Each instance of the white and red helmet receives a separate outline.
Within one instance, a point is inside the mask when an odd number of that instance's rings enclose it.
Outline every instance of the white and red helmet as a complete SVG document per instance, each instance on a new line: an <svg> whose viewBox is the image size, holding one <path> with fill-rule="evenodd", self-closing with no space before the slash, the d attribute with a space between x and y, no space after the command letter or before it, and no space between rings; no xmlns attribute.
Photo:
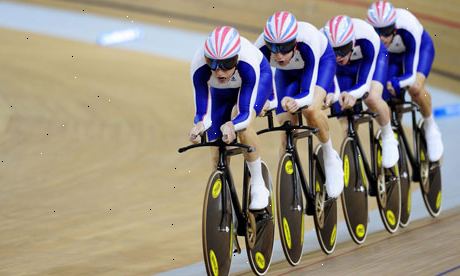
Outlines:
<svg viewBox="0 0 460 276"><path fill-rule="evenodd" d="M210 34L205 43L204 49L204 53L207 58L218 60L222 60L230 58L238 55L241 47L240 36L238 32L235 28L227 26L219 26L214 29Z"/></svg>
<svg viewBox="0 0 460 276"><path fill-rule="evenodd" d="M294 15L289 12L285 11L279 11L270 16L267 21L264 30L264 40L270 43L277 44L282 44L296 39L298 30L298 26L297 21Z"/></svg>
<svg viewBox="0 0 460 276"><path fill-rule="evenodd" d="M324 27L323 31L332 47L335 48L341 47L348 44L354 40L355 36L354 27L351 18L345 15L340 15L334 17L327 22Z"/></svg>
<svg viewBox="0 0 460 276"><path fill-rule="evenodd" d="M372 4L369 8L367 14L367 21L375 28L382 28L390 26L396 23L396 11L393 5L389 2L384 0L380 0Z"/></svg>

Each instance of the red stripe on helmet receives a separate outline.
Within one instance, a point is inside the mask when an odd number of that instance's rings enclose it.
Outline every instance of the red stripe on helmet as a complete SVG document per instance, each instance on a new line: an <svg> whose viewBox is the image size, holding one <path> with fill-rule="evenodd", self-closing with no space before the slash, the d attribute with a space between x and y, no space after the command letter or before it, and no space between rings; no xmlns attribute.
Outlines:
<svg viewBox="0 0 460 276"><path fill-rule="evenodd" d="M211 57L216 58L216 57L209 48L208 45L207 41L206 40L205 47L205 48L209 55L210 53Z"/></svg>
<svg viewBox="0 0 460 276"><path fill-rule="evenodd" d="M225 39L230 31L231 31L231 28L226 26L225 25L222 29L222 33L220 37L220 42L219 53L218 55L220 56L225 53L222 53L223 49L223 47Z"/></svg>
<svg viewBox="0 0 460 276"><path fill-rule="evenodd" d="M222 27L220 27L220 26L216 28L214 32L215 48L214 46L215 50L215 55L218 56L220 52L219 46L218 39L220 32L220 31Z"/></svg>
<svg viewBox="0 0 460 276"><path fill-rule="evenodd" d="M269 29L268 30L267 26L265 26L264 31L265 35L272 41L274 41L274 39L271 35Z"/></svg>
<svg viewBox="0 0 460 276"><path fill-rule="evenodd" d="M276 12L274 16L275 24L275 34L276 38L279 38L280 34L279 36L279 28L278 19L280 15L280 12Z"/></svg>
<svg viewBox="0 0 460 276"><path fill-rule="evenodd" d="M342 41L346 41L347 40L350 35L351 37L351 33L352 34L354 29L353 25L352 25L348 32L345 36Z"/></svg>

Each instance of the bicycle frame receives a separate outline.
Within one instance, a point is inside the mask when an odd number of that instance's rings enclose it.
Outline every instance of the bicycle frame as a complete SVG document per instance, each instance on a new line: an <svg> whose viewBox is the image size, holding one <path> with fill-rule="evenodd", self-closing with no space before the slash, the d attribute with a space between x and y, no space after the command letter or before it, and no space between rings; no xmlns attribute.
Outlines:
<svg viewBox="0 0 460 276"><path fill-rule="evenodd" d="M418 145L417 137L419 134L419 130L416 121L416 111L420 108L415 103L404 101L397 103L390 101L389 106L390 104L392 119L392 124L396 129L401 137L405 147L407 155L409 159L413 173L412 174L412 180L416 182L420 181L420 154L418 150L417 151ZM413 147L414 151L412 151L410 146L403 126L401 122L403 114L411 112L412 129L413 133Z"/></svg>
<svg viewBox="0 0 460 276"><path fill-rule="evenodd" d="M328 116L331 117L347 117L347 137L352 138L353 147L354 149L358 148L361 154L366 175L369 181L373 186L377 182L376 167L376 159L374 150L375 146L373 120L371 120L377 116L377 114L372 112L358 110L361 104L357 103L353 109L344 111L341 113ZM372 169L369 164L366 153L364 152L362 144L358 134L356 130L358 125L363 123L369 123L370 152L371 153ZM355 164L359 164L358 154L354 154L354 160ZM362 187L355 187L355 189L362 189ZM363 185L358 180L359 185ZM357 171L358 166L354 167ZM359 172L355 172L358 174Z"/></svg>
<svg viewBox="0 0 460 276"><path fill-rule="evenodd" d="M207 142L203 135L202 140L200 144L192 145L179 149L180 154L181 153L193 148L210 146L217 147L219 152L218 155L217 170L222 171L221 182L228 187L228 192L226 188L222 189L222 206L226 206L225 204L230 196L231 204L234 210L238 225L237 231L237 235L244 236L246 232L246 222L247 217L246 215L248 207L246 203L242 208L239 200L228 164L227 163L227 158L231 156L241 154L245 150L249 152L253 151L255 149L242 144L236 143L227 144L220 140L217 140L213 142ZM243 196L243 202L247 202L247 189L249 184L245 175L249 174L247 164L244 165ZM227 231L230 229L229 225L224 225L224 218L229 215L227 208L222 208L221 222L219 228L220 231ZM236 146L237 148L228 150L226 146ZM230 195L228 193L230 190Z"/></svg>
<svg viewBox="0 0 460 276"><path fill-rule="evenodd" d="M261 134L274 131L284 131L286 135L286 152L291 154L293 156L294 164L298 167L298 171L303 193L307 201L306 206L307 214L313 214L314 206L314 190L312 186L314 182L313 161L316 157L313 153L313 134L318 132L319 129L303 125L302 115L301 111L297 113L298 119L298 125L292 125L290 121L286 121L282 126L274 127L273 120L273 116L272 112L267 113L268 124L268 128L257 132L257 134ZM302 166L301 161L296 146L296 142L303 138L308 138L308 151L309 181L310 185L306 182L306 178ZM322 178L325 179L323 167L319 169ZM294 194L298 195L297 185L294 185ZM299 206L298 202L293 202L293 206ZM294 171L294 177L297 177L295 169ZM295 201L299 200L296 196ZM299 132L295 130L304 130ZM317 162L319 166L321 162Z"/></svg>

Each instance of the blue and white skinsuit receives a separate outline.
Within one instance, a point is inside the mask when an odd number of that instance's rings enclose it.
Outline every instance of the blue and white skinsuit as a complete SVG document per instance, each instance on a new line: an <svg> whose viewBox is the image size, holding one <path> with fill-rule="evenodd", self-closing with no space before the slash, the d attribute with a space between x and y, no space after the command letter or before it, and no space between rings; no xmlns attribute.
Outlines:
<svg viewBox="0 0 460 276"><path fill-rule="evenodd" d="M239 131L244 129L249 125L254 111L257 115L261 112L266 100L270 101L270 109L276 107L277 103L276 96L273 91L272 72L269 63L258 49L253 44L243 37L241 37L241 48L238 57L238 61L235 72L228 82L224 84L219 83L217 78L213 76L210 68L206 63L203 46L196 53L192 61L191 68L191 76L194 88L196 113L195 112L194 123L203 122L210 142L222 136L220 129L221 125L231 120L235 126L235 131ZM231 119L232 110L235 105L237 109L237 115Z"/></svg>

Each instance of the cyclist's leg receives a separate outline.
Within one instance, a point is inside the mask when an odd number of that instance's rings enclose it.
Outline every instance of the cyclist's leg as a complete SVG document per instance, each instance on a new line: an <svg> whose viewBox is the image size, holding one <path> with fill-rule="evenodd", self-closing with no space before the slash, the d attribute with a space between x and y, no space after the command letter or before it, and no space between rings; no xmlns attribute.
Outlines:
<svg viewBox="0 0 460 276"><path fill-rule="evenodd" d="M291 96L298 94L300 90L299 83L295 76L292 72L286 70L282 70L276 69L275 74L275 78L276 92L278 101L278 105L276 109L277 120L280 125L284 124L286 121L290 121L293 123L297 123L297 117L287 112L282 108L281 103L282 99L286 96ZM286 136L284 132L281 132L280 139L280 147L279 149L280 157L284 155L286 147Z"/></svg>
<svg viewBox="0 0 460 276"><path fill-rule="evenodd" d="M254 107L254 112L251 112L250 122L246 129L239 132L238 137L242 143L252 146L255 150L249 153L243 153L248 166L251 176L250 184L251 188L251 202L249 208L253 210L261 209L265 208L268 204L269 191L267 189L263 179L259 145L260 145L259 137L252 126L252 123L257 115L262 111L265 102L269 97L273 90L272 72L268 63L269 62L262 62L261 66L261 70Z"/></svg>
<svg viewBox="0 0 460 276"><path fill-rule="evenodd" d="M319 62L318 72L318 78L314 87L312 104L308 108L303 111L304 116L306 117L309 125L319 129L317 136L322 144L326 177L326 181L325 185L329 196L334 197L338 197L343 189L343 166L342 161L338 153L333 149L329 131L329 126L326 115L322 110L327 91L333 91L334 83L333 79L336 71L336 64L335 55L331 47L329 45L326 51L321 58Z"/></svg>
<svg viewBox="0 0 460 276"><path fill-rule="evenodd" d="M383 88L383 84L386 83L386 78L388 70L388 65L387 52L382 42L377 59L376 67L371 84L369 94L365 101L370 110L379 114L377 121L381 127L382 139L382 164L384 168L389 168L395 165L399 158L398 143L393 134L390 119L390 110L387 104L382 98Z"/></svg>
<svg viewBox="0 0 460 276"><path fill-rule="evenodd" d="M422 36L422 41L420 49L419 63L418 65L416 79L415 83L409 88L409 92L412 98L420 107L422 116L423 116L425 121L424 126L427 143L428 154L431 161L438 161L441 157L443 153L443 145L440 132L434 119L432 113L431 96L428 92L425 86L425 81L430 72L435 53L433 43L428 33L425 30Z"/></svg>
<svg viewBox="0 0 460 276"><path fill-rule="evenodd" d="M343 172L342 161L337 153L332 146L327 118L325 114L322 110L324 99L326 95L326 91L320 86L316 86L314 93L312 104L308 108L303 111L304 116L306 117L309 125L319 129L318 135L317 136L322 144L324 152L324 161L326 177L326 189L330 197L338 197L343 189Z"/></svg>

